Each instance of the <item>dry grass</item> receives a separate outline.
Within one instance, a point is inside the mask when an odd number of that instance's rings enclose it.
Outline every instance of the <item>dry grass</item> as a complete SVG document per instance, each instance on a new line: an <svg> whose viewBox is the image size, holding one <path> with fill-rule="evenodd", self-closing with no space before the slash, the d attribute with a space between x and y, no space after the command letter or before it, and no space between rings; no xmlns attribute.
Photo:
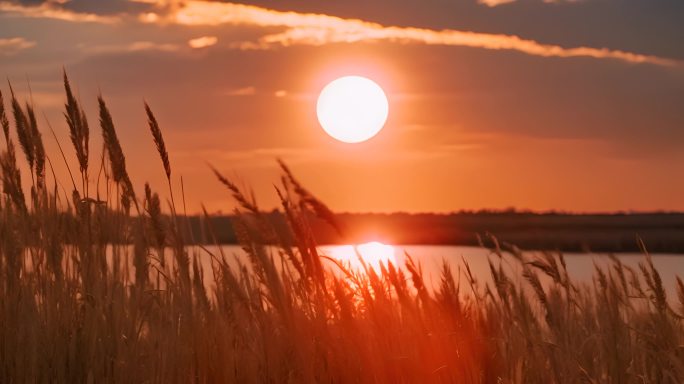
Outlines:
<svg viewBox="0 0 684 384"><path fill-rule="evenodd" d="M12 94L11 100L16 132L34 178L29 202L23 193L15 148L3 102L0 114L6 145L0 156L4 197L0 201L0 382L186 383L191 382L332 382L581 383L680 383L684 381L684 284L678 279L678 304L668 299L659 274L647 253L639 271L614 260L610 268L596 268L593 284L578 284L569 277L562 255L544 254L533 259L514 248L504 253L496 243L489 263L493 284L480 285L466 263L444 263L438 287L428 290L419 263L411 259L403 269L389 264L378 272L366 265L365 271L354 271L319 254L308 218L317 214L334 225L334 214L303 187L283 163L283 184L277 188L289 226L287 234L272 225L253 199L216 171L216 175L242 207L235 226L247 258L235 261L200 246L188 246L174 202L168 215L163 213L158 195L145 184L144 199L138 202L110 114L103 98L99 96L100 124L105 144L99 175L104 174L106 197L88 198L88 121L65 79L67 98L65 114L81 171L82 184L70 200L62 198L45 180L41 137L30 104L23 108ZM146 105L148 121L171 190L171 164L157 120ZM524 276L511 276L506 264L519 264ZM199 258L211 259L212 269L203 271ZM213 273L214 286L207 288L204 273ZM206 233L212 234L211 220L205 220Z"/></svg>

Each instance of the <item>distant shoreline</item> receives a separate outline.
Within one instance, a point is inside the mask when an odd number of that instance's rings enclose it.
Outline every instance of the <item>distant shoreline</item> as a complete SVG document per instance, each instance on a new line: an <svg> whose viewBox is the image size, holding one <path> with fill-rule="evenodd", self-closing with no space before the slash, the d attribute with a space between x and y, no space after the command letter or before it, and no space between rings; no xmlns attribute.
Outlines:
<svg viewBox="0 0 684 384"><path fill-rule="evenodd" d="M359 243L376 240L390 244L477 246L482 242L487 246L495 246L489 235L493 235L502 245L511 244L525 250L555 250L567 252L641 252L637 237L642 239L648 251L654 253L684 253L684 213L640 213L584 214L513 212L479 212L475 213L433 214L410 214L404 213L382 214L363 213L359 214L345 213L335 215L335 219L342 230L342 236L327 223L312 216L310 221L314 236L319 244L340 244ZM237 239L231 225L234 216L211 216L211 224L217 239L209 237L198 216L187 216L194 239L201 243L238 244ZM280 234L287 234L287 224L281 212L273 211L264 214Z"/></svg>

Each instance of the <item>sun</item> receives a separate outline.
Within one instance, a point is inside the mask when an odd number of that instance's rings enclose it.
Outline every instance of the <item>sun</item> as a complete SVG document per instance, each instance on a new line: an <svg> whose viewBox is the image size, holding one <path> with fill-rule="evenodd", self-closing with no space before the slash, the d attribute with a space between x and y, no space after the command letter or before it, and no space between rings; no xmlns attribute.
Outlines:
<svg viewBox="0 0 684 384"><path fill-rule="evenodd" d="M365 141L376 135L384 126L388 116L389 108L387 97L382 89L378 84L367 78L359 76L346 76L337 79L328 84L320 93L317 104L317 116L322 127L331 137L346 143L357 143Z"/></svg>

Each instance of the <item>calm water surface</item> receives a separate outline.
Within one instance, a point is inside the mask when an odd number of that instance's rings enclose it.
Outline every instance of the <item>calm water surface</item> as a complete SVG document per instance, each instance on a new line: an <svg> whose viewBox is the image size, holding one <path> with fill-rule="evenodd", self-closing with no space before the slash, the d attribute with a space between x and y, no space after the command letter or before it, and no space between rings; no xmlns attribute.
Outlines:
<svg viewBox="0 0 684 384"><path fill-rule="evenodd" d="M481 283L491 282L488 260L493 260L498 264L501 260L489 250L477 247L453 246L403 245L388 246L375 244L370 246L364 245L357 248L369 265L377 267L379 262L389 259L395 262L398 266L403 267L407 261L406 252L422 267L425 280L432 285L438 284L443 261L447 262L451 267L455 277L464 273L463 262L467 262L475 278ZM571 278L578 282L590 283L596 266L609 267L612 263L606 254L564 253L566 264ZM664 284L671 293L675 292L676 276L684 277L684 254L652 254L654 264L661 276ZM360 267L353 245L319 246L321 253L356 268ZM638 263L646 260L643 254L620 253L615 256L626 265L638 269ZM503 265L514 279L522 280L522 271L518 263L509 258L504 258ZM239 246L221 246L224 254L247 261L244 253ZM199 251L206 257L201 257L205 268L210 268L209 256L203 251ZM217 247L209 247L209 251L218 253ZM333 263L327 262L331 269L336 269ZM278 258L277 253L273 252L274 257Z"/></svg>

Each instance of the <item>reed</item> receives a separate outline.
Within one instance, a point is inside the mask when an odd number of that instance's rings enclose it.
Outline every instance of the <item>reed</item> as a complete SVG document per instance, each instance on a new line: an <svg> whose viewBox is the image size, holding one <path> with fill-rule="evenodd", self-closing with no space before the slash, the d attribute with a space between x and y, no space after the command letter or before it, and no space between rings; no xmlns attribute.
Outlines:
<svg viewBox="0 0 684 384"><path fill-rule="evenodd" d="M0 92L0 120L7 145L0 155L3 195L0 201L0 382L108 382L112 383L317 382L393 383L397 382L496 383L680 383L684 381L684 283L678 278L673 301L644 246L644 260L637 271L614 259L608 267L597 267L591 284L573 281L562 255L555 253L530 254L492 238L489 266L492 283L483 283L466 261L444 261L435 283L425 278L420 261L407 255L407 265L384 265L377 271L362 260L359 271L320 252L311 229L315 215L344 232L336 223L335 214L300 183L283 161L279 162L284 177L276 188L288 226L280 229L260 209L252 194L244 192L215 168L211 170L238 204L234 225L246 257L234 257L189 240L176 215L174 202L165 213L158 194L146 183L138 201L112 117L102 96L98 97L100 127L104 143L98 178L107 193L88 198L88 123L65 74L65 115L84 184L70 197L58 194L57 182L44 173L46 157L32 104L23 107L13 94L10 101L19 143L36 182L33 205L26 205L20 170L5 106ZM160 127L149 105L142 106L172 194L171 165ZM204 211L203 236L207 243L216 243L211 217Z"/></svg>
<svg viewBox="0 0 684 384"><path fill-rule="evenodd" d="M89 139L89 127L86 115L72 91L66 71L63 71L63 80L66 96L65 112L64 114L69 130L71 140L77 157L82 178L82 192L85 197L88 197L87 189L88 181Z"/></svg>

